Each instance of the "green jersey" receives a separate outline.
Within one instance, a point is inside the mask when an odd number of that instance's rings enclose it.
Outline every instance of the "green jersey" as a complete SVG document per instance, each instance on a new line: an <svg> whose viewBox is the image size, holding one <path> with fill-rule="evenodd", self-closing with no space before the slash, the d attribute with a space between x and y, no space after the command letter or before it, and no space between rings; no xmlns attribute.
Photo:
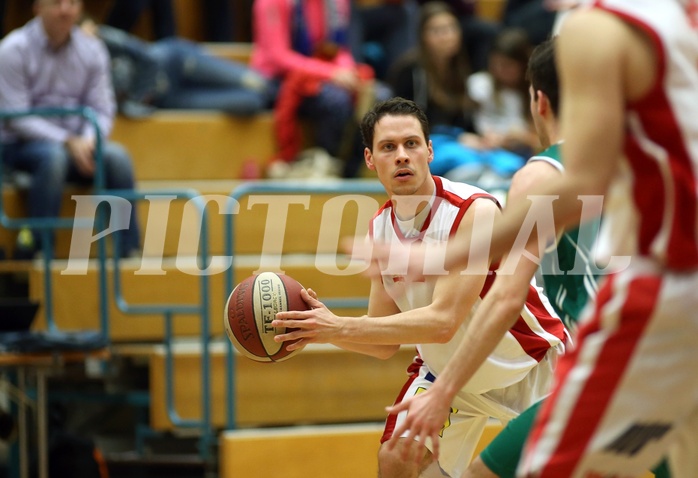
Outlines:
<svg viewBox="0 0 698 478"><path fill-rule="evenodd" d="M543 279L545 292L552 305L570 331L576 329L576 323L584 307L590 299L595 297L598 290L597 283L591 256L598 229L597 222L593 224L587 223L576 229L567 231L560 237L555 245L548 249L541 262L541 272ZM529 162L538 161L544 161L561 171L564 169L562 163L559 144L555 144L529 159Z"/></svg>

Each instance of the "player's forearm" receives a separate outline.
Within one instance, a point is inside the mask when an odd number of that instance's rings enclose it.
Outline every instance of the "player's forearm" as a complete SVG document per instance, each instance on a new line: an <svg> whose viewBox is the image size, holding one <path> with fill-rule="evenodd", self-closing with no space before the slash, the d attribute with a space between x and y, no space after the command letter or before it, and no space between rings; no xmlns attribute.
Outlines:
<svg viewBox="0 0 698 478"><path fill-rule="evenodd" d="M451 397L455 396L468 382L498 345L506 333L518 319L526 299L515 289L500 287L497 291L494 287L489 291L483 302L479 306L468 327L468 331L458 348L446 367L439 375L437 381L446 393ZM500 276L497 281L504 279Z"/></svg>
<svg viewBox="0 0 698 478"><path fill-rule="evenodd" d="M371 356L380 359L385 360L390 358L396 354L400 347L399 345L368 344L362 344L347 342L335 342L332 344L345 350Z"/></svg>
<svg viewBox="0 0 698 478"><path fill-rule="evenodd" d="M462 308L459 314L454 311L445 311L436 307L429 306L382 317L365 316L353 318L345 318L339 342L350 342L354 344L388 344L393 345L427 343L445 343L452 337L466 312L469 308Z"/></svg>

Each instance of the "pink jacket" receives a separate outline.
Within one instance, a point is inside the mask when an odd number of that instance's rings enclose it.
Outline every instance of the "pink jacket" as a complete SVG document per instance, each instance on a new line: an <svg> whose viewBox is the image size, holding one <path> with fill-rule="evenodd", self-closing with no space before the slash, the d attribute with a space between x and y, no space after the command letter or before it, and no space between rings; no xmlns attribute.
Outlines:
<svg viewBox="0 0 698 478"><path fill-rule="evenodd" d="M250 65L268 78L284 76L291 71L302 71L310 76L325 79L330 79L338 68L355 68L354 60L348 48L342 48L332 62L306 56L293 50L291 42L292 32L291 24L293 13L293 0L255 0L253 8L254 45ZM303 2L307 18L307 24L311 40L317 44L325 35L324 0L298 0ZM345 15L348 24L350 8L349 0L336 0L340 14Z"/></svg>

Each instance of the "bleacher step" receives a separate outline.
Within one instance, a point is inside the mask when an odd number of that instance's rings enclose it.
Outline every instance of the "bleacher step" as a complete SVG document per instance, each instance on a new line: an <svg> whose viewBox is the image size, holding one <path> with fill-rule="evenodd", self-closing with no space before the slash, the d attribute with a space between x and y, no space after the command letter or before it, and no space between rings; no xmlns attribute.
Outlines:
<svg viewBox="0 0 698 478"><path fill-rule="evenodd" d="M406 379L406 370L416 353L414 346L403 346L391 359L383 360L343 350L331 345L311 344L300 353L287 361L275 363L257 363L235 352L235 426L241 428L378 421L385 419L385 407L393 402ZM187 346L177 345L174 349L174 406L179 417L186 419L201 419L201 345L193 342ZM156 430L176 430L167 413L165 370L166 353L164 347L154 346L149 355L150 393L150 426ZM227 347L224 339L210 344L212 388L211 408L214 427L226 428L226 406L229 401L225 387Z"/></svg>
<svg viewBox="0 0 698 478"><path fill-rule="evenodd" d="M238 179L244 177L246 165L253 165L263 171L266 164L274 158L277 151L273 127L273 116L269 111L250 117L234 117L220 112L208 111L161 110L146 118L132 119L121 116L116 118L111 139L124 145L133 158L137 180L226 179Z"/></svg>

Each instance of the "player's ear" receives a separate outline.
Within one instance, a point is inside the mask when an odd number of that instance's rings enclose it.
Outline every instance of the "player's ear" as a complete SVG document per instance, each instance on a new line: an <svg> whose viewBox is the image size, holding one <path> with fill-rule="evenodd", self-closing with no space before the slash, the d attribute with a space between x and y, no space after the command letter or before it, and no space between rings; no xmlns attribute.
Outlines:
<svg viewBox="0 0 698 478"><path fill-rule="evenodd" d="M368 169L373 171L375 170L375 166L374 164L371 150L367 147L364 150L364 157L366 165Z"/></svg>
<svg viewBox="0 0 698 478"><path fill-rule="evenodd" d="M550 105L549 98L540 90L536 90L536 105L538 114L542 116L550 112Z"/></svg>
<svg viewBox="0 0 698 478"><path fill-rule="evenodd" d="M429 140L428 143L428 149L429 153L428 158L428 163L430 163L432 162L434 158L434 154L433 145L431 140Z"/></svg>

